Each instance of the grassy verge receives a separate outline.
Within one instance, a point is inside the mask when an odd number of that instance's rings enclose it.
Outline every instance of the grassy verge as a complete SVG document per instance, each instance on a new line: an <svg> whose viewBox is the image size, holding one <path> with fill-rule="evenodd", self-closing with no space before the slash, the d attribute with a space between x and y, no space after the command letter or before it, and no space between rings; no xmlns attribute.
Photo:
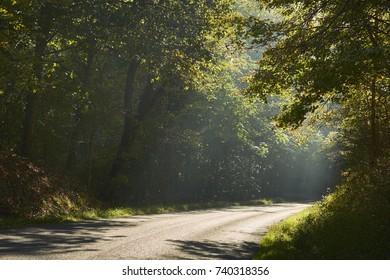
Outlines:
<svg viewBox="0 0 390 280"><path fill-rule="evenodd" d="M279 223L271 227L267 233L260 242L261 249L257 252L254 258L257 259L266 259L270 260L287 259L299 259L301 255L303 259L304 258L302 253L300 249L296 244L296 238L300 230L304 225L308 218L316 213L318 209L316 205L304 209L304 211L294 215Z"/></svg>
<svg viewBox="0 0 390 280"><path fill-rule="evenodd" d="M39 217L30 219L24 218L0 218L0 229L24 227L67 222L75 222L85 220L96 220L104 218L115 218L138 215L151 214L158 214L185 211L190 211L204 209L229 207L231 206L267 205L284 201L281 199L258 199L260 200L255 200L236 202L218 202L196 203L187 204L167 205L155 205L144 207L129 207L107 208L94 209L77 213L60 215L42 218Z"/></svg>
<svg viewBox="0 0 390 280"><path fill-rule="evenodd" d="M336 192L326 197L320 202L300 213L272 227L266 235L260 242L260 249L254 259L311 259L340 260L347 259L351 260L366 259L390 259L390 200L389 177L380 177L381 173L377 172L374 176L362 176L358 173L350 175L344 184L339 187Z"/></svg>

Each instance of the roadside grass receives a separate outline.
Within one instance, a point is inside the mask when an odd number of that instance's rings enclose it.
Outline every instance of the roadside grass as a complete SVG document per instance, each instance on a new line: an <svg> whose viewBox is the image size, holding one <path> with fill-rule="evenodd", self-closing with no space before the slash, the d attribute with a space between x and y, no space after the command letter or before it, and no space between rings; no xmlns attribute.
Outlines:
<svg viewBox="0 0 390 280"><path fill-rule="evenodd" d="M374 172L375 176L362 176L358 173L350 175L347 179L334 193L327 196L321 201L293 216L270 228L269 232L260 240L260 248L254 259L312 259L333 260L390 259L390 194L388 173Z"/></svg>
<svg viewBox="0 0 390 280"><path fill-rule="evenodd" d="M254 259L278 260L279 259L299 259L302 254L299 249L296 245L296 238L301 227L303 227L305 223L309 216L314 215L318 210L317 204L307 208L301 212L292 216L281 222L271 227L265 236L261 239L260 244L260 249L255 256Z"/></svg>
<svg viewBox="0 0 390 280"><path fill-rule="evenodd" d="M116 218L139 215L152 214L158 214L206 209L219 208L234 206L268 205L276 203L286 202L280 198L269 199L271 198L267 198L265 199L261 199L245 201L235 202L218 201L218 202L191 203L187 204L163 205L153 205L142 207L129 207L107 208L102 207L74 213L60 214L54 216L29 218L23 217L16 217L0 218L0 229L15 228L34 226L68 222L75 222L85 220L95 220L107 218Z"/></svg>

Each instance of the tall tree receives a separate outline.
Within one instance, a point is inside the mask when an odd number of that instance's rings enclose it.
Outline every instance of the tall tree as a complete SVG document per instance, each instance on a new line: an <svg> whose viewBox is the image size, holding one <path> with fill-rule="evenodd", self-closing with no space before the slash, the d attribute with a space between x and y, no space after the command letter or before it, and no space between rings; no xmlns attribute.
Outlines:
<svg viewBox="0 0 390 280"><path fill-rule="evenodd" d="M189 83L191 77L190 73L197 67L210 62L213 58L213 45L218 39L209 36L213 34L217 36L222 32L219 28L223 18L232 13L232 1L158 1L151 3L135 4L130 12L137 11L138 19L137 28L128 33L128 45L130 57L126 81L124 113L125 119L121 142L111 170L111 177L117 176L123 168L125 155L129 148L136 132L137 125L145 119L158 99L162 97L166 87ZM136 79L136 73L140 68L140 60L144 60L142 69L146 72L146 84L139 99L138 109L133 102L134 86Z"/></svg>
<svg viewBox="0 0 390 280"><path fill-rule="evenodd" d="M6 66L13 70L20 81L16 81L18 85L17 90L25 96L24 108L24 115L22 129L22 134L20 144L20 152L26 156L31 156L32 152L34 137L34 130L37 114L37 107L38 99L45 91L49 90L50 85L47 79L49 75L57 65L55 61L57 55L67 49L69 41L63 40L63 36L68 33L70 26L72 26L73 13L77 8L78 4L71 1L26 1L4 1L1 5L1 10L4 15L2 19L4 27L2 31L5 40L2 45L2 54L8 57ZM9 80L7 84L13 84Z"/></svg>

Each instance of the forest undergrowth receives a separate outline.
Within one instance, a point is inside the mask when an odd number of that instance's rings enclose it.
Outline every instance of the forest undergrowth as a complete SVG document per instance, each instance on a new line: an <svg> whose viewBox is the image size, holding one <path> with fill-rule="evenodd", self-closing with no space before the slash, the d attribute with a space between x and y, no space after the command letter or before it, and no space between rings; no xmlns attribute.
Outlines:
<svg viewBox="0 0 390 280"><path fill-rule="evenodd" d="M90 196L86 190L86 186L80 181L63 170L55 170L43 165L34 163L27 159L10 152L0 150L0 228L10 228L40 225L53 223L72 222L83 220L93 220L105 218L114 218L147 214L155 214L234 206L265 205L285 201L281 198L267 199L257 199L245 201L214 201L194 203L187 203L166 205L162 204L129 207L111 207Z"/></svg>

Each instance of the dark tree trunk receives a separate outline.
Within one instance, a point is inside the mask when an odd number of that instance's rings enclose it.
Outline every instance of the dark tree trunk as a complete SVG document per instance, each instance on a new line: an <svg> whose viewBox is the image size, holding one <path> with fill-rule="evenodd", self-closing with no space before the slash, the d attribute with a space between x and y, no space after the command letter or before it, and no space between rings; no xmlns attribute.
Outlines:
<svg viewBox="0 0 390 280"><path fill-rule="evenodd" d="M74 171L76 164L77 157L76 156L78 138L81 130L82 116L82 108L83 104L78 104L76 110L73 120L73 125L72 130L69 141L69 145L67 157L66 162L66 168L70 171ZM81 84L83 89L87 91L89 84L91 75L91 71L93 63L96 53L96 43L93 37L88 40L89 46L87 52L87 61L81 75Z"/></svg>
<svg viewBox="0 0 390 280"><path fill-rule="evenodd" d="M33 75L34 81L33 86L30 86L26 98L26 102L25 113L23 123L22 135L20 149L21 154L27 157L30 157L32 153L34 131L34 127L36 119L37 103L38 96L36 92L40 86L42 81L43 63L43 58L45 54L46 47L49 41L51 28L53 21L51 6L48 2L42 6L40 12L40 16L38 20L38 24L40 28L40 32L37 36L34 50L33 71Z"/></svg>
<svg viewBox="0 0 390 280"><path fill-rule="evenodd" d="M141 97L136 118L139 121L143 121L151 111L153 107L156 102L163 94L164 88L161 86L157 88L156 89L152 83L150 78L148 78L148 81L144 91L144 93Z"/></svg>
<svg viewBox="0 0 390 280"><path fill-rule="evenodd" d="M73 122L73 126L69 142L68 152L66 160L66 169L70 171L74 171L76 163L76 158L77 138L78 134L79 136L80 125L81 109L78 105L74 116L72 122Z"/></svg>
<svg viewBox="0 0 390 280"><path fill-rule="evenodd" d="M139 61L133 61L130 66L127 77L125 96L125 120L123 132L120 145L110 174L112 178L116 176L123 170L126 159L125 158L125 154L130 148L133 142L134 137L136 133L138 123L139 123L145 120L147 116L151 111L158 98L162 96L163 92L163 87L156 88L155 89L149 77L139 103L137 112L134 117L133 106L134 85L135 74L134 70L139 66Z"/></svg>
<svg viewBox="0 0 390 280"><path fill-rule="evenodd" d="M370 132L371 136L370 151L371 149L370 156L370 164L372 167L375 166L375 163L377 159L378 153L378 149L377 128L376 107L377 106L376 101L377 95L376 93L377 89L376 85L376 81L374 80L371 85L371 94L370 115Z"/></svg>
<svg viewBox="0 0 390 280"><path fill-rule="evenodd" d="M29 91L26 98L26 105L24 118L23 122L22 137L20 149L20 152L23 156L30 157L32 152L33 137L34 131L34 124L35 124L37 105L36 107L37 102L37 98L36 94L31 91L33 90L29 90Z"/></svg>
<svg viewBox="0 0 390 280"><path fill-rule="evenodd" d="M148 77L147 82L140 99L136 113L134 111L134 105L133 101L134 93L134 85L136 77L136 73L139 66L139 60L133 60L130 65L128 70L126 82L124 103L125 115L125 120L121 140L110 174L111 178L117 177L120 175L125 175L127 162L126 153L129 153L134 142L135 137L140 123L144 121L152 110L156 102L163 94L163 87L161 86L157 88L151 83L151 78ZM143 190L137 189L132 189L132 198L128 197L124 198L122 191L118 189L116 185L110 185L103 194L104 199L109 201L118 197L122 201L116 201L123 203L137 203L145 198Z"/></svg>
<svg viewBox="0 0 390 280"><path fill-rule="evenodd" d="M110 176L115 178L119 173L123 166L125 158L124 159L124 154L127 149L130 145L135 131L135 123L133 110L134 104L133 105L134 93L134 86L136 75L140 62L136 57L131 62L127 73L125 89L124 102L124 125L122 133L121 141L113 164L111 169Z"/></svg>

